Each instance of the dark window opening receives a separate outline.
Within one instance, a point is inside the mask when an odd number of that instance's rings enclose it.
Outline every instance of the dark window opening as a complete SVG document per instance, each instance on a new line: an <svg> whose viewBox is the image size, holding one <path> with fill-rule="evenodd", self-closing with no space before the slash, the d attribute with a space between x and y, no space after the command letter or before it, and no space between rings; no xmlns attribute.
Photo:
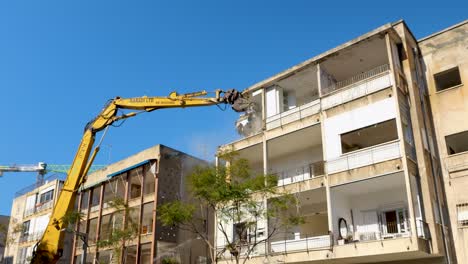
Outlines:
<svg viewBox="0 0 468 264"><path fill-rule="evenodd" d="M23 221L22 229L22 233L21 235L23 236L27 236L29 232L30 222L31 221L25 221L24 223Z"/></svg>
<svg viewBox="0 0 468 264"><path fill-rule="evenodd" d="M456 134L449 135L445 137L448 155L451 155L459 153L468 151L468 131L464 131Z"/></svg>
<svg viewBox="0 0 468 264"><path fill-rule="evenodd" d="M379 123L342 134L341 136L342 154L380 144L394 140L398 139L398 135L397 130L395 118L394 119Z"/></svg>
<svg viewBox="0 0 468 264"><path fill-rule="evenodd" d="M246 243L248 238L248 230L247 223L243 222L239 223L234 224L233 229L234 230L233 237L234 238L233 241L237 241L239 240L244 243Z"/></svg>
<svg viewBox="0 0 468 264"><path fill-rule="evenodd" d="M461 79L459 69L460 68L456 67L436 74L435 73L434 78L435 82L437 91L441 91L461 84Z"/></svg>

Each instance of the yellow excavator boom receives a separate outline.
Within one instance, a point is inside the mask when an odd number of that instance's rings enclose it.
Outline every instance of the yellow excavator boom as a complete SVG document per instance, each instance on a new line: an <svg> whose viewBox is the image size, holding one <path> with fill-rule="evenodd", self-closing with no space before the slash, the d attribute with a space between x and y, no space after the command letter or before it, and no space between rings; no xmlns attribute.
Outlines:
<svg viewBox="0 0 468 264"><path fill-rule="evenodd" d="M67 226L67 221L62 221L67 213L72 211L78 188L84 182L87 171L90 167L99 149L97 146L91 155L96 133L113 124L115 121L135 116L136 112L118 115L118 109L127 109L144 111L148 112L159 109L166 108L173 108L207 106L221 104L230 104L235 112L241 112L246 111L249 105L248 101L244 99L241 93L235 90L224 91L216 90L216 97L202 97L208 94L204 91L186 94L179 94L172 92L168 97L149 97L123 98L117 97L109 101L105 106L99 115L87 124L80 144L77 151L69 172L57 201L53 209L49 222L41 239L36 246L31 262L35 264L41 263L56 263L63 253L63 246L64 232L62 232Z"/></svg>

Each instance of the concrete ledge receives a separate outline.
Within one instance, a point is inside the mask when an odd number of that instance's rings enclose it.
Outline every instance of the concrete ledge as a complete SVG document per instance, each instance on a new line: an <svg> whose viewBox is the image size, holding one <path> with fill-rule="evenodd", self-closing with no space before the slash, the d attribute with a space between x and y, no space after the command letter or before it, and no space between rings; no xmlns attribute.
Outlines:
<svg viewBox="0 0 468 264"><path fill-rule="evenodd" d="M402 166L402 162L401 157L397 159L390 160L366 166L337 173L328 175L330 187L334 186L355 181L371 178L375 176L401 171Z"/></svg>

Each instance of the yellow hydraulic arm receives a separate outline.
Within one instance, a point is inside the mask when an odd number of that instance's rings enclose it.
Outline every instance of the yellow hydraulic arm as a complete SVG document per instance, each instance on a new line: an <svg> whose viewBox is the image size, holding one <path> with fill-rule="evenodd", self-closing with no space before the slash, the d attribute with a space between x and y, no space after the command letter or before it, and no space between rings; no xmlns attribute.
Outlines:
<svg viewBox="0 0 468 264"><path fill-rule="evenodd" d="M208 93L205 91L180 95L173 91L168 97L140 97L124 99L118 97L109 101L98 116L87 124L80 144L61 192L55 205L47 227L41 239L38 243L32 257L31 263L56 263L63 252L63 247L64 232L61 231L66 228L67 223L62 221L65 215L73 209L77 189L84 182L86 174L99 150L99 146L95 148L91 155L96 133L104 129L116 121L137 115L136 111L125 114L118 115L118 109L129 109L149 112L155 110L165 108L176 108L205 106L221 104L230 104L235 111L239 112L246 111L249 104L247 100L243 98L241 93L235 90L224 91L216 90L216 96L212 98L204 97Z"/></svg>

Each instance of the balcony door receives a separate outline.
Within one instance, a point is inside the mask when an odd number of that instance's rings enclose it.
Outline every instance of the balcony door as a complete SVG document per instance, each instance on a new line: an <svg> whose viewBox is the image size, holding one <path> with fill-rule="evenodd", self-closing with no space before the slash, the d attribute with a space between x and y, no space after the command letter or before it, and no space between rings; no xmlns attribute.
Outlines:
<svg viewBox="0 0 468 264"><path fill-rule="evenodd" d="M401 209L398 209L386 211L382 213L383 223L384 230L385 234L399 234L408 232L407 214L407 210L403 208L399 208Z"/></svg>

